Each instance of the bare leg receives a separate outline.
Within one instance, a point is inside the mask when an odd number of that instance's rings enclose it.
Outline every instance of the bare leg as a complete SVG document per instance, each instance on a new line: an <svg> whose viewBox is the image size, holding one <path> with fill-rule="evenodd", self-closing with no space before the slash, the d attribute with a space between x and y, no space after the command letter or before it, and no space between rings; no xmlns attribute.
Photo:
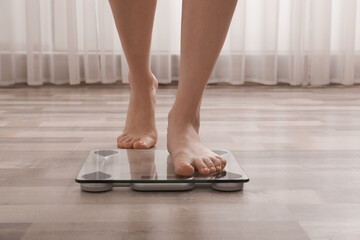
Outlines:
<svg viewBox="0 0 360 240"><path fill-rule="evenodd" d="M200 124L200 108L202 95L217 59L222 47L236 6L237 0L228 0L224 1L216 0L183 0L183 5L181 47L180 73L178 90L175 102L168 116L168 132L167 139L168 149L172 156L173 161L176 173L180 175L192 175L196 169L202 174L206 174L217 171L221 171L227 162L202 144L198 135Z"/></svg>
<svg viewBox="0 0 360 240"><path fill-rule="evenodd" d="M155 145L158 137L155 122L155 115L156 91L158 87L157 81L151 72L149 62L151 39L154 17L156 6L156 0L109 0L112 10L119 35L122 45L129 67L129 80L131 91L130 99L125 127L122 134L118 137L117 142L118 147L125 148L149 148Z"/></svg>

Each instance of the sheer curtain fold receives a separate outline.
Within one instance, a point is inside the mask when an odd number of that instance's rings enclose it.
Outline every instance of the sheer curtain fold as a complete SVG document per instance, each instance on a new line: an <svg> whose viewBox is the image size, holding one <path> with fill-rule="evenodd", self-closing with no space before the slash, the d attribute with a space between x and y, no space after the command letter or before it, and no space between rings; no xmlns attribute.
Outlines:
<svg viewBox="0 0 360 240"><path fill-rule="evenodd" d="M290 24L289 39L289 49L292 49L291 54L288 55L286 60L288 63L287 67L288 71L288 77L290 85L306 85L309 83L308 78L309 74L307 64L307 59L305 58L304 45L305 21L304 23L305 15L305 1L292 0L291 5L289 11L290 17L289 26Z"/></svg>
<svg viewBox="0 0 360 240"><path fill-rule="evenodd" d="M238 0L232 23L222 51L211 76L210 82L227 82L237 86L249 82L271 85L283 83L294 85L327 85L333 83L347 85L360 84L360 0ZM103 0L0 0L0 28L3 32L0 36L0 86L6 86L23 82L29 85L41 85L45 83L61 84L102 83L128 82L128 66L122 50L108 1ZM181 12L181 0L158 0L153 33L151 59L151 68L161 84L177 81L179 73Z"/></svg>
<svg viewBox="0 0 360 240"><path fill-rule="evenodd" d="M310 1L309 8L309 59L310 77L309 81L311 85L327 85L330 81L330 57L331 23L331 9L332 5L330 0L318 0L316 1ZM320 15L318 9L323 9Z"/></svg>
<svg viewBox="0 0 360 240"><path fill-rule="evenodd" d="M340 4L339 9L340 7L339 15L340 13L340 23L336 26L340 33L340 37L337 48L339 57L336 60L334 64L334 70L335 74L334 78L334 82L341 83L345 85L350 85L354 83L355 79L355 48L356 32L356 28L357 0L349 0ZM360 28L360 24L358 23L358 28ZM359 57L359 50L357 55ZM360 39L356 40L360 41Z"/></svg>
<svg viewBox="0 0 360 240"><path fill-rule="evenodd" d="M42 73L43 67L42 50L41 27L40 2L37 0L27 0L26 3L26 21L27 53L26 57L27 61L27 77L29 85L41 85L43 81L43 71Z"/></svg>
<svg viewBox="0 0 360 240"><path fill-rule="evenodd" d="M68 59L68 63L69 83L72 84L78 84L81 82L80 75L80 69L79 54L78 41L77 30L78 32L77 26L76 11L77 7L76 6L76 2L71 0L67 0L66 5L67 3L67 9L66 7L67 13L66 17L67 16L66 20L67 26L67 41Z"/></svg>

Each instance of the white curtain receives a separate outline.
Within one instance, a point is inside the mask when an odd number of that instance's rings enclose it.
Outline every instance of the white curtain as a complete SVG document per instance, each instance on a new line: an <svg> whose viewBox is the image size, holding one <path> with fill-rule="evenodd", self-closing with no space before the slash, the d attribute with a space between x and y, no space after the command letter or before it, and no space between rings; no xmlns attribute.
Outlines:
<svg viewBox="0 0 360 240"><path fill-rule="evenodd" d="M252 82L270 85L285 83L292 85L326 85L333 83L352 85L360 82L360 0L239 0L225 44L209 82L226 82L236 85ZM5 86L24 82L30 85L41 85L48 82L55 84L104 83L127 82L128 67L118 37L109 5L107 0L0 0L0 85ZM159 0L155 20L152 45L151 68L161 83L169 83L178 79L179 66L181 6L181 0Z"/></svg>

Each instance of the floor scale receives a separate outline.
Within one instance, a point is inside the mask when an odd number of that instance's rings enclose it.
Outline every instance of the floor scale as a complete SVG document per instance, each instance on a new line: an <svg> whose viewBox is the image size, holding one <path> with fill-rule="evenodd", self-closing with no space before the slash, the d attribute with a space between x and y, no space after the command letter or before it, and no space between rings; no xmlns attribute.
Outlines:
<svg viewBox="0 0 360 240"><path fill-rule="evenodd" d="M167 150L160 150L152 148L153 149L122 149L92 150L87 158L75 180L81 186L81 190L88 192L102 192L112 190L113 187L129 187L134 190L141 191L184 191L193 189L199 187L211 188L220 191L242 191L244 183L250 180L230 150L212 150L226 160L227 164L225 168L222 172L217 172L206 175L201 175L196 171L194 175L190 177L185 177L175 174L171 156Z"/></svg>

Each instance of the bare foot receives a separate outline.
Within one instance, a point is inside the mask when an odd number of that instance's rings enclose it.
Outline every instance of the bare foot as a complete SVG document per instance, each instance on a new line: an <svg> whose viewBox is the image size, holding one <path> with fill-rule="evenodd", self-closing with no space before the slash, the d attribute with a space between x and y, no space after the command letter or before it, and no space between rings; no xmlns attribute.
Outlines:
<svg viewBox="0 0 360 240"><path fill-rule="evenodd" d="M131 148L146 149L152 147L156 144L158 136L155 123L155 115L156 93L158 86L157 80L151 73L141 75L141 78L135 76L130 74L129 79L131 89L130 94L130 98L126 121L123 132L117 139L117 146L121 148Z"/></svg>
<svg viewBox="0 0 360 240"><path fill-rule="evenodd" d="M199 119L197 116L194 121L185 120L184 114L180 114L173 110L171 110L169 114L168 120L167 147L170 154L171 154L176 175L189 176L193 175L196 169L201 174L207 174L222 170L226 164L226 160L222 158L203 145L198 134L199 128Z"/></svg>

